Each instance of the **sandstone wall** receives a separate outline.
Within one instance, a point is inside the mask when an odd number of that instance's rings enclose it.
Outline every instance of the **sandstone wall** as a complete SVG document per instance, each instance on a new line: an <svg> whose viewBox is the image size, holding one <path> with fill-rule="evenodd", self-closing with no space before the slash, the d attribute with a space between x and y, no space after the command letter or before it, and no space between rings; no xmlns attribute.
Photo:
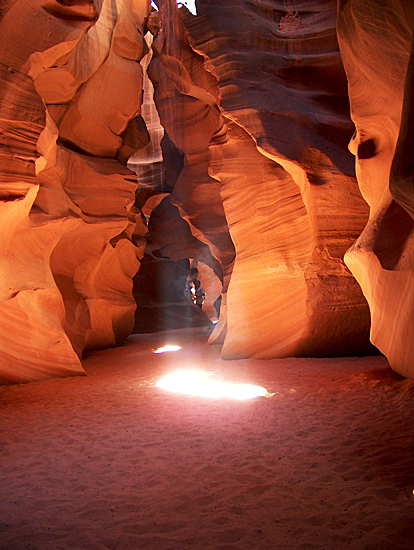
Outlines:
<svg viewBox="0 0 414 550"><path fill-rule="evenodd" d="M353 170L353 159L345 147L353 131L349 115L346 80L336 36L336 2L273 2L269 3L228 0L218 3L201 0L197 4L199 17L188 15L185 20L193 47L204 55L207 69L216 77L222 117L226 128L224 143L210 143L210 173L221 182L221 193L227 221L236 251L235 263L227 295L227 333L223 348L224 357L357 354L371 352L368 341L369 311L360 289L343 262L343 255L361 231L367 218L367 208L359 193Z"/></svg>
<svg viewBox="0 0 414 550"><path fill-rule="evenodd" d="M143 70L137 62L147 52L142 32L149 7L148 2L115 1L58 3L53 0L42 2L17 0L3 3L0 27L2 72L0 117L3 145L1 155L0 213L2 226L0 321L2 337L0 343L0 381L18 382L83 373L80 359L84 349L115 345L130 333L133 327L135 304L132 297L132 277L137 270L145 242L141 235L146 231L132 209L136 184L129 171L123 167L130 155L146 143L148 135L139 118Z"/></svg>
<svg viewBox="0 0 414 550"><path fill-rule="evenodd" d="M375 0L369 3L359 0L339 1L338 31L342 55L348 77L351 113L356 129L349 148L355 155L358 181L361 192L370 207L369 222L356 242L346 254L346 262L359 282L369 303L371 312L371 341L385 354L394 370L405 376L414 377L413 351L414 342L412 335L414 326L413 289L413 244L412 127L413 68L412 33L414 18L414 4L408 0Z"/></svg>
<svg viewBox="0 0 414 550"><path fill-rule="evenodd" d="M409 0L345 0L291 1L197 0L197 17L171 0L159 1L160 13L151 15L148 0L13 0L2 3L0 26L0 144L0 221L2 229L0 269L3 284L0 296L0 382L17 382L82 373L81 358L84 350L116 345L134 329L133 282L146 246L152 262L196 260L207 266L215 287L222 286L222 313L210 341L222 344L223 358L350 355L375 352L367 340L372 314L371 340L388 358L392 367L405 376L414 376L410 364L413 320L411 300L413 187L411 180L412 28L414 9ZM137 295L149 287L140 277L157 269L154 264L135 280ZM148 28L155 37L152 44L143 38Z"/></svg>

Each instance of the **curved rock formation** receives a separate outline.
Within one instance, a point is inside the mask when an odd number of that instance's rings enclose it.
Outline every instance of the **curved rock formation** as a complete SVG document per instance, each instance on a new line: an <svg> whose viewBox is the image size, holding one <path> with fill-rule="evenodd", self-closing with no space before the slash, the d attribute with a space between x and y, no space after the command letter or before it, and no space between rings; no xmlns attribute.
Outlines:
<svg viewBox="0 0 414 550"><path fill-rule="evenodd" d="M83 373L80 359L83 349L115 345L133 330L135 304L132 295L132 278L139 266L138 258L143 252L146 228L131 210L136 184L130 172L122 166L132 153L147 143L147 132L139 117L143 70L137 62L147 51L142 35L150 3L146 1L104 0L96 4L82 0L64 4L50 0L29 3L17 0L4 5L0 26L3 69L1 119L6 146L3 150L0 214L2 218L2 280L7 282L3 289L0 304L2 324L0 381L17 382Z"/></svg>
<svg viewBox="0 0 414 550"><path fill-rule="evenodd" d="M166 0L159 13L161 23L153 43L153 57L149 66L148 73L154 85L154 99L162 124L171 140L179 151L184 155L183 165L171 195L172 204L177 206L183 219L189 224L194 236L208 245L214 257L220 262L223 281L227 284L234 259L234 248L229 234L220 192L220 182L209 176L209 144L222 139L223 122L218 106L217 88L215 79L204 67L204 59L191 49L179 11L174 1Z"/></svg>
<svg viewBox="0 0 414 550"><path fill-rule="evenodd" d="M187 15L185 21L194 48L206 57L206 66L216 77L219 89L220 109L227 132L221 142L210 142L210 174L220 181L224 210L236 251L235 263L227 295L227 332L222 353L224 357L357 354L369 351L368 338L369 313L361 291L342 261L343 255L363 228L367 212L353 176L352 158L344 149L353 129L348 114L347 86L336 37L336 1L310 3L302 1L265 3L227 0L218 3L202 0L197 2L199 17Z"/></svg>
<svg viewBox="0 0 414 550"><path fill-rule="evenodd" d="M370 222L346 258L371 304L373 340L400 373L413 376L408 365L412 348L403 341L411 326L411 308L402 297L391 301L396 285L411 293L412 168L409 161L412 69L410 52L414 11L407 0L339 1L339 32L347 82L336 36L336 1L197 0L197 18L171 0L160 1L160 11L148 20L150 0L10 0L1 7L0 122L0 212L3 234L0 253L3 288L0 297L1 343L0 382L15 382L83 373L80 359L84 349L115 345L132 331L134 323L133 281L148 241L153 245L135 282L135 293L149 292L148 280L158 262L181 268L190 258L203 263L214 288L222 285L222 308L212 341L223 342L222 357L323 356L366 353L373 350L368 341L369 311L359 286L341 260L368 220L368 207L359 192L347 143L354 129L349 117L348 84L356 136L350 149L357 153L357 174L362 194L370 206ZM143 37L148 27L154 35L148 74L154 86L155 111L150 83L142 78L150 57L139 63L149 49Z"/></svg>
<svg viewBox="0 0 414 550"><path fill-rule="evenodd" d="M361 285L370 306L372 323L371 340L387 357L393 369L405 376L414 377L414 344L411 334L414 327L413 304L413 227L414 205L412 177L412 98L414 93L412 32L414 21L414 4L408 0L376 0L368 3L361 0L349 0L339 3L338 31L342 55L348 77L351 113L356 129L349 149L355 154L358 182L362 193L370 208L369 222L355 244L346 254L346 262Z"/></svg>
<svg viewBox="0 0 414 550"><path fill-rule="evenodd" d="M134 297L137 303L134 332L152 332L158 330L210 325L209 318L216 318L217 314L213 304L221 292L222 269L218 260L212 256L209 247L194 236L189 225L181 216L178 208L172 204L171 194L183 169L183 155L170 139L161 124L153 98L154 89L146 71L153 54L151 50L142 61L144 72L144 91L142 112L150 137L150 143L131 157L127 164L137 175L139 184L135 204L148 220L147 244L140 268L134 279ZM202 312L187 301L184 292L190 258L202 262L203 269L202 284L207 294ZM152 35L147 32L146 39L150 49L152 44Z"/></svg>

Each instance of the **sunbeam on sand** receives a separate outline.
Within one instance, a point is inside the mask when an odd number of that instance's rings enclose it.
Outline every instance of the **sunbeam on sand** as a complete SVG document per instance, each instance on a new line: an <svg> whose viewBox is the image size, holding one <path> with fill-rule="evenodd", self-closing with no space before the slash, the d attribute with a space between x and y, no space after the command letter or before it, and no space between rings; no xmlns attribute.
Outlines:
<svg viewBox="0 0 414 550"><path fill-rule="evenodd" d="M231 383L211 378L212 374L198 370L180 370L171 373L165 376L156 383L156 387L170 391L195 396L214 398L228 398L240 400L244 400L259 397L270 396L264 387L249 384Z"/></svg>
<svg viewBox="0 0 414 550"><path fill-rule="evenodd" d="M413 550L414 484L413 452L414 424L414 381L395 376L384 357L320 359L224 360L219 357L219 346L206 346L208 335L204 328L131 336L122 347L90 352L83 362L87 376L0 387L0 550L67 550L167 550ZM276 396L269 399L207 399L157 389L156 382L172 372L196 368L210 374L207 380L260 384ZM182 346L180 352L154 354L154 350L169 343Z"/></svg>

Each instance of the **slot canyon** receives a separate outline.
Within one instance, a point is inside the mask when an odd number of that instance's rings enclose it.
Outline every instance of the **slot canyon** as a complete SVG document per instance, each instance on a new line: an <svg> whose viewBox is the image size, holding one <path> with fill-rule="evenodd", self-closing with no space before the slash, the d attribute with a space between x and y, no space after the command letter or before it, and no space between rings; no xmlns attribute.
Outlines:
<svg viewBox="0 0 414 550"><path fill-rule="evenodd" d="M410 550L414 540L414 164L411 160L414 126L414 2L408 0L58 0L0 0L0 474L6 494L0 507L0 550L133 549ZM163 392L155 382L173 369L199 368L228 382L260 384L265 392L249 402Z"/></svg>

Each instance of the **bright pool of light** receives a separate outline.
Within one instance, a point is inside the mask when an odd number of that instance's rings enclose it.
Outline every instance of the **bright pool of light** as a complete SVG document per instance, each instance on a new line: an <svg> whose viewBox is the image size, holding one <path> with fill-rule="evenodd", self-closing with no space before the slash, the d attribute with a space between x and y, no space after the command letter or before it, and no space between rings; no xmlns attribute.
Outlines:
<svg viewBox="0 0 414 550"><path fill-rule="evenodd" d="M212 379L210 374L203 371L195 370L179 370L171 373L165 376L156 383L156 386L162 389L170 391L189 395L216 398L228 398L242 400L268 395L267 390L262 387L249 384L231 383L218 380Z"/></svg>
<svg viewBox="0 0 414 550"><path fill-rule="evenodd" d="M180 346L174 345L166 345L162 347L161 347L154 351L154 353L158 353L171 352L179 351L181 348Z"/></svg>

